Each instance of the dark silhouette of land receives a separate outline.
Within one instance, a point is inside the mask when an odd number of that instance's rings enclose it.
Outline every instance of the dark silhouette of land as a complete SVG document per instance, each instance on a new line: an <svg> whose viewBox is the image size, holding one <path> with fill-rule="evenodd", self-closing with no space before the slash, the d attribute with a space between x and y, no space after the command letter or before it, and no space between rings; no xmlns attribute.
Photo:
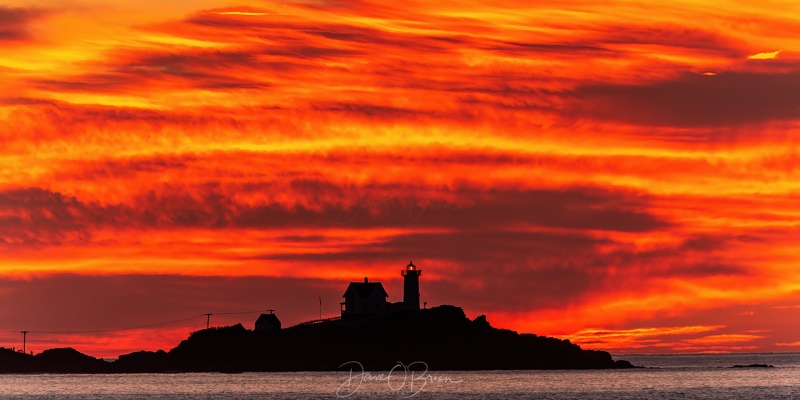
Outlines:
<svg viewBox="0 0 800 400"><path fill-rule="evenodd" d="M120 356L118 360L110 363L84 355L72 349L51 349L34 356L0 348L0 373L48 372L79 373L193 372L295 371L334 371L348 361L359 361L366 370L389 370L400 361L406 364L417 361L425 362L431 370L553 369L591 369L632 368L628 361L614 361L606 351L584 350L569 341L493 328L483 315L470 321L461 308L446 305L429 309L397 311L355 321L327 321L268 332L250 331L239 324L227 327L207 329L195 332L169 352L161 351L153 352L141 351Z"/></svg>
<svg viewBox="0 0 800 400"><path fill-rule="evenodd" d="M17 352L10 349L0 348L0 373L101 373L108 372L112 364L81 353L71 348L48 349L34 356L24 353Z"/></svg>

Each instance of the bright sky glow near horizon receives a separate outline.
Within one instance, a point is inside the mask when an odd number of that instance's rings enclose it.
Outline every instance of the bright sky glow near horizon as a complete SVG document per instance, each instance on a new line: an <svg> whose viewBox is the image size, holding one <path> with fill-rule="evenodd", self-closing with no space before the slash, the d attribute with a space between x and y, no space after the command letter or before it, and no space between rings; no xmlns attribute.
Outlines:
<svg viewBox="0 0 800 400"><path fill-rule="evenodd" d="M586 348L642 353L800 351L800 3L793 1L487 1L389 2L384 0L232 1L29 0L0 6L0 347L21 347L21 330L64 333L30 333L29 350L71 346L89 355L110 357L137 350L168 349L207 321L110 332L92 331L149 325L213 312L212 325L241 322L251 329L257 315L221 313L273 308L286 326L318 317L321 296L324 316L335 316L348 281L383 281L392 301L402 300L400 269L411 259L422 269L422 302L461 305L471 319L483 313L494 326L573 340Z"/></svg>

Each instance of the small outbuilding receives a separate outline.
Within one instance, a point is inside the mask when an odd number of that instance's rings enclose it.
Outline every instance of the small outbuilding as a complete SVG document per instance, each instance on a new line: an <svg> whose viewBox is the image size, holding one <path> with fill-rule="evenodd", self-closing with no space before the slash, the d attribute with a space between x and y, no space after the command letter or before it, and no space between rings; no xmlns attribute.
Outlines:
<svg viewBox="0 0 800 400"><path fill-rule="evenodd" d="M270 314L261 314L255 323L255 332L268 332L277 331L281 329L281 322L273 312L273 310L269 310Z"/></svg>

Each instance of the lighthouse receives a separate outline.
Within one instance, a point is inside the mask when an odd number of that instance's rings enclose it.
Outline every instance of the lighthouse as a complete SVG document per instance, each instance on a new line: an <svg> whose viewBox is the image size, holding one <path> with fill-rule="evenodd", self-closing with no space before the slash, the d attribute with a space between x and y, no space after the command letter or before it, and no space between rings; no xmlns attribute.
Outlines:
<svg viewBox="0 0 800 400"><path fill-rule="evenodd" d="M421 271L411 262L400 272L404 278L404 295L403 300L404 308L408 310L420 310L419 278Z"/></svg>

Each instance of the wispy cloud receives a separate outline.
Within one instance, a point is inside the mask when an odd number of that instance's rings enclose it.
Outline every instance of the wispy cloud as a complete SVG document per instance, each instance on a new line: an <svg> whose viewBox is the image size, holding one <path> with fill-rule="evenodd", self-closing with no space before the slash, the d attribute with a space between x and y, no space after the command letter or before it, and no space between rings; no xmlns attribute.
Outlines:
<svg viewBox="0 0 800 400"><path fill-rule="evenodd" d="M759 53L752 55L750 55L746 58L751 59L755 59L759 60L768 59L773 59L777 57L781 52L781 50L777 50L779 51L769 52Z"/></svg>

